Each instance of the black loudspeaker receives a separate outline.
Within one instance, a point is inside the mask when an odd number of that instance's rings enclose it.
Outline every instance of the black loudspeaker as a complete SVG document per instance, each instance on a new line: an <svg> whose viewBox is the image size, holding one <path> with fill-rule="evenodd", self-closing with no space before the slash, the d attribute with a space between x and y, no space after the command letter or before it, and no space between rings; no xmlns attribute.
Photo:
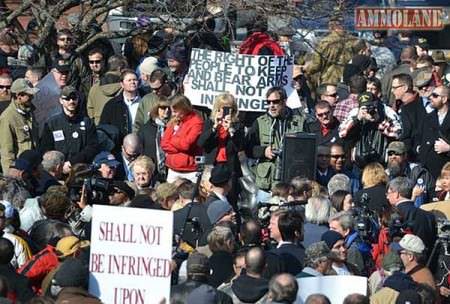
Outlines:
<svg viewBox="0 0 450 304"><path fill-rule="evenodd" d="M311 180L315 180L316 158L316 134L310 133L297 133L293 134L286 134L284 137L284 141L282 157L282 180L285 182L289 182L294 177L298 176L305 177Z"/></svg>

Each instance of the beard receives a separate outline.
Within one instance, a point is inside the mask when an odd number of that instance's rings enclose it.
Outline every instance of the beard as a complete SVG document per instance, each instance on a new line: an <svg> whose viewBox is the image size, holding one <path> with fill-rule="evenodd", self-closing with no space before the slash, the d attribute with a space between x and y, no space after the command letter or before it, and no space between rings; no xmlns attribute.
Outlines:
<svg viewBox="0 0 450 304"><path fill-rule="evenodd" d="M389 171L389 176L392 178L400 176L403 174L403 169L400 163L396 161L390 161L392 162L388 162L388 166L387 167Z"/></svg>

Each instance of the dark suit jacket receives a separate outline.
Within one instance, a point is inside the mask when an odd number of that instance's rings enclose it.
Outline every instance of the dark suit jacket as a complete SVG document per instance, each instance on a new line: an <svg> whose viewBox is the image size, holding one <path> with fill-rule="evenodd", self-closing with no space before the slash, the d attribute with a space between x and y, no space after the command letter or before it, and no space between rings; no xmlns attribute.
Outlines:
<svg viewBox="0 0 450 304"><path fill-rule="evenodd" d="M122 143L124 137L128 134L132 132L132 127L131 118L127 107L123 99L123 95L120 94L115 97L107 102L104 107L100 119L100 124L109 124L113 125L117 127L119 131L118 142L116 142L116 149L113 151L117 152L118 147L120 147Z"/></svg>
<svg viewBox="0 0 450 304"><path fill-rule="evenodd" d="M428 250L428 254L430 253L433 247L437 234L435 217L432 213L416 207L414 206L414 202L410 201L406 201L397 205L396 207L399 212L402 216L404 221L412 228L412 232L416 235L421 238Z"/></svg>
<svg viewBox="0 0 450 304"><path fill-rule="evenodd" d="M434 151L434 144L437 139L442 138L448 142L450 142L450 116L448 112L441 126L439 126L437 111L433 111L425 116L422 129L419 153L419 158L421 162L430 172L432 176L436 179L440 174L441 169L446 162L450 161L450 152L438 154Z"/></svg>
<svg viewBox="0 0 450 304"><path fill-rule="evenodd" d="M303 268L305 256L305 249L302 245L298 245L290 243L281 245L279 248L272 249L271 252L279 256L284 263L286 271L294 276L301 272Z"/></svg>
<svg viewBox="0 0 450 304"><path fill-rule="evenodd" d="M402 124L402 134L400 140L404 142L411 156L415 156L414 147L418 145L420 140L420 134L423 125L424 119L427 114L422 102L418 95L417 96L416 100L412 102L401 107L401 111L400 116Z"/></svg>

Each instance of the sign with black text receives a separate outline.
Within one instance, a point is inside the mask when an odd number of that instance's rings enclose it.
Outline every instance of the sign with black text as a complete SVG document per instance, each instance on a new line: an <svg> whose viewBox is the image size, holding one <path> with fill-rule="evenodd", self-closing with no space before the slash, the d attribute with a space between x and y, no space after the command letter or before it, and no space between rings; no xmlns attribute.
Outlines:
<svg viewBox="0 0 450 304"><path fill-rule="evenodd" d="M98 205L93 205L93 211L90 258L90 265L89 292L101 299L103 303L119 304L124 303L148 304L153 303L160 303L164 298L168 304L170 297L171 264L173 220L173 212L165 211Z"/></svg>
<svg viewBox="0 0 450 304"><path fill-rule="evenodd" d="M269 56L245 55L200 49L193 49L191 55L191 61L189 69L184 82L184 93L190 100L193 105L201 106L212 108L215 97L220 94L226 92L230 93L236 98L239 111L246 111L261 112L267 110L266 94L267 90L272 87L279 86L284 87L288 95L287 105L292 108L297 108L301 106L296 90L292 87L292 75L294 62L292 57L282 56Z"/></svg>

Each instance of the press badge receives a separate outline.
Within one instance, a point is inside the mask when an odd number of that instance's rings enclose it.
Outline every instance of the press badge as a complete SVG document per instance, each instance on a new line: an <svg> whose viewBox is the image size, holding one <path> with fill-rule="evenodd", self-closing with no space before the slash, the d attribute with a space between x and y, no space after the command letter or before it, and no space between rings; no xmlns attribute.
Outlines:
<svg viewBox="0 0 450 304"><path fill-rule="evenodd" d="M59 130L51 132L53 133L53 137L55 142L59 141L63 141L65 138L64 139L64 134L62 130Z"/></svg>

